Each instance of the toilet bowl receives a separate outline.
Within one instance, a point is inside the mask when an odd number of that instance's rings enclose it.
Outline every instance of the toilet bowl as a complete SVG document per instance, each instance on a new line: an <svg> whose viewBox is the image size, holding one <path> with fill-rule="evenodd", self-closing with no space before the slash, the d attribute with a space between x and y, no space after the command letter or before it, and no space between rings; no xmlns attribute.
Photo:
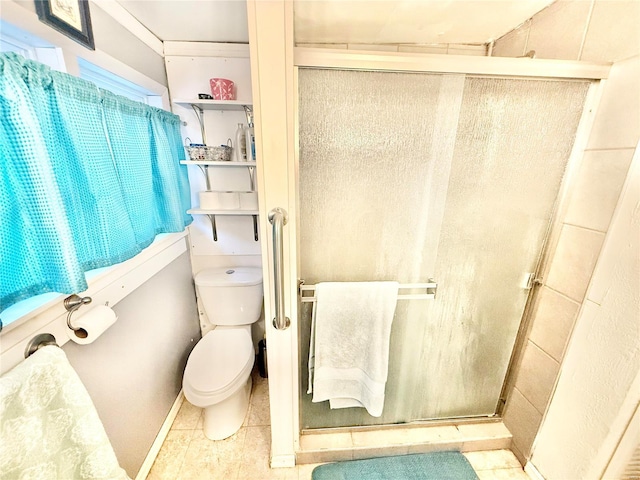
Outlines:
<svg viewBox="0 0 640 480"><path fill-rule="evenodd" d="M188 360L183 380L183 392L188 401L198 407L205 409L205 435L212 440L219 440L229 437L239 429L243 422L248 407L251 384L250 374L254 363L254 349L250 332L246 329L229 329L220 326L206 334L193 350Z"/></svg>
<svg viewBox="0 0 640 480"><path fill-rule="evenodd" d="M204 433L209 439L220 440L233 435L241 426L247 413L251 388L251 372L256 356L251 334L251 324L260 318L262 302L262 285L261 268L242 267L240 268L210 269L198 273L194 278L199 299L209 320L214 323L212 331L210 325L203 325L202 330L207 332L194 348L189 356L183 378L183 392L187 400L193 405L204 409Z"/></svg>

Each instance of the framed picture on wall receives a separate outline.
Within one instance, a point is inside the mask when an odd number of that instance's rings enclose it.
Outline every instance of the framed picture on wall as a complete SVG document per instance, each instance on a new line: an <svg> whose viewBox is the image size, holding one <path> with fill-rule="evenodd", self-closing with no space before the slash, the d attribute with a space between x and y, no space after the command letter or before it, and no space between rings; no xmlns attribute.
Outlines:
<svg viewBox="0 0 640 480"><path fill-rule="evenodd" d="M91 50L95 50L88 0L35 0L36 11L40 20L41 21L66 35Z"/></svg>

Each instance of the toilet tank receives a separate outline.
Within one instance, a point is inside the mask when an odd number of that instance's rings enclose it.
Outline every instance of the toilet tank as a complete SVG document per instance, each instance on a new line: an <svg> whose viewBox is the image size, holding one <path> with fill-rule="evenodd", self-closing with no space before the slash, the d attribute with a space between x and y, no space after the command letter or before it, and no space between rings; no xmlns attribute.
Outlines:
<svg viewBox="0 0 640 480"><path fill-rule="evenodd" d="M215 325L247 325L255 322L260 318L263 298L262 269L255 267L236 267L232 268L214 268L204 270L195 275L194 279L200 300L210 322Z"/></svg>

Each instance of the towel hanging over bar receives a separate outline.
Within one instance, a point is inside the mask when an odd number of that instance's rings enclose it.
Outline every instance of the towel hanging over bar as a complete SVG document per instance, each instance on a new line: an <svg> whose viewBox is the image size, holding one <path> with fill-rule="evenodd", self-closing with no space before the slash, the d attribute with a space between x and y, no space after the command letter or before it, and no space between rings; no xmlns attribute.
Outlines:
<svg viewBox="0 0 640 480"><path fill-rule="evenodd" d="M124 480L129 478L120 466L89 394L61 348L53 347L55 340L52 335L44 334L33 339L34 351L21 363L0 377L0 416L3 428L0 432L0 443L3 447L0 464L0 479L29 478L99 479Z"/></svg>
<svg viewBox="0 0 640 480"><path fill-rule="evenodd" d="M399 284L399 290L423 290L422 294L413 292L409 293L399 293L397 297L400 300L425 299L435 299L437 287L437 283L432 280L428 282L422 283L415 283ZM314 296L316 285L305 285L303 280L300 280L299 291L301 302L306 303L314 302L318 299ZM308 291L312 295L305 295Z"/></svg>

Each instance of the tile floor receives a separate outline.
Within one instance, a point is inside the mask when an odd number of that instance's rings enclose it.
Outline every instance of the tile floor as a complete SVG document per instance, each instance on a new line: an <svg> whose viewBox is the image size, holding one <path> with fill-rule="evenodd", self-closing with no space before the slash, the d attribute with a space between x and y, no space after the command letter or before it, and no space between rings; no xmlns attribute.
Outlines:
<svg viewBox="0 0 640 480"><path fill-rule="evenodd" d="M201 479L214 480L218 479L231 480L310 480L312 472L317 464L302 465L285 469L270 469L268 464L270 435L269 404L267 380L262 378L254 371L252 375L253 385L249 410L242 428L235 434L226 440L214 442L205 437L202 430L202 410L191 405L185 400L147 478L149 480L194 480ZM529 480L514 455L509 450L495 450L464 453L481 480Z"/></svg>

